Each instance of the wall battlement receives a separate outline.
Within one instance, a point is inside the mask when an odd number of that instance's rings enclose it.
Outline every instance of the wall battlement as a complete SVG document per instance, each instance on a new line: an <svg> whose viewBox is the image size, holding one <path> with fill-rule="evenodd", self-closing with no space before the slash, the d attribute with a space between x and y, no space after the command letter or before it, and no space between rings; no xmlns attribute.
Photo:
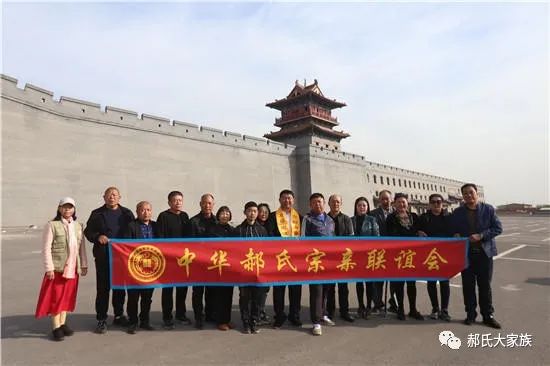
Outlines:
<svg viewBox="0 0 550 366"><path fill-rule="evenodd" d="M100 104L65 96L61 96L58 101L54 99L53 92L28 83L22 88L17 87L18 79L2 74L1 79L1 85L2 97L17 102L48 112L62 116L88 122L100 123L162 134L182 138L186 138L210 143L227 145L281 155L289 155L295 150L295 146L247 135L194 124L177 120L133 111L113 106L106 106L103 110Z"/></svg>

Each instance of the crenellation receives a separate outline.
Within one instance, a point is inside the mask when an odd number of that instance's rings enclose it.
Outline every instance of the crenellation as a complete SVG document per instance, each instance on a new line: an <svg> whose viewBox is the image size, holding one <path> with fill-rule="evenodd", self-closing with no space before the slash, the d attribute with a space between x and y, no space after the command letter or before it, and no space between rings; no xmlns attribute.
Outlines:
<svg viewBox="0 0 550 366"><path fill-rule="evenodd" d="M124 109L116 107L110 106L106 106L105 108L105 112L108 116L111 112L114 113L118 116L122 115L124 117L131 117L136 118L138 117L138 113L134 111Z"/></svg>
<svg viewBox="0 0 550 366"><path fill-rule="evenodd" d="M258 142L265 144L266 143L266 139L264 139L252 136L246 135L244 135L242 136L243 140L247 140L251 141Z"/></svg>
<svg viewBox="0 0 550 366"><path fill-rule="evenodd" d="M202 138L205 139L209 140L213 139L222 141L226 139L222 130L214 128L202 126L200 127L200 131L202 134Z"/></svg>
<svg viewBox="0 0 550 366"><path fill-rule="evenodd" d="M175 126L180 126L189 128L198 131L199 127L198 125L181 121L177 120L173 120L174 127Z"/></svg>
<svg viewBox="0 0 550 366"><path fill-rule="evenodd" d="M160 122L164 124L172 125L171 120L167 118L161 117L143 113L140 119L144 121L148 121L149 120L156 123Z"/></svg>
<svg viewBox="0 0 550 366"><path fill-rule="evenodd" d="M19 80L15 78L8 75L2 74L0 74L1 79L4 81L10 82L16 85L17 85L18 81Z"/></svg>
<svg viewBox="0 0 550 366"><path fill-rule="evenodd" d="M54 94L53 92L39 87L29 83L26 83L24 87L24 91L31 90L38 93L43 94L43 95L53 99Z"/></svg>
<svg viewBox="0 0 550 366"><path fill-rule="evenodd" d="M85 115L92 115L95 117L101 118L105 112L102 112L100 104L69 97L61 96L59 101L59 105L67 108L78 114Z"/></svg>

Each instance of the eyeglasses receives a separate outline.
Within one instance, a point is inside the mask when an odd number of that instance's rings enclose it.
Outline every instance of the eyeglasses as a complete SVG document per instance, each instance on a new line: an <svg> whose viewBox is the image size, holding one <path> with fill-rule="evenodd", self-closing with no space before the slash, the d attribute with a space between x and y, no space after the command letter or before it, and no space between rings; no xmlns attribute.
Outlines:
<svg viewBox="0 0 550 366"><path fill-rule="evenodd" d="M442 204L442 200L433 200L429 202L432 204Z"/></svg>

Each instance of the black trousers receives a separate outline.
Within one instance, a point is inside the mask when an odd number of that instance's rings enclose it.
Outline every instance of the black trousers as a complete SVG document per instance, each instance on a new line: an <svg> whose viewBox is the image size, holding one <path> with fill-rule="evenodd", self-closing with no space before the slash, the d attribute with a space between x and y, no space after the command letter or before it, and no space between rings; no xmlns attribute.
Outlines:
<svg viewBox="0 0 550 366"><path fill-rule="evenodd" d="M140 305L139 321L143 324L148 324L150 319L150 310L152 301L152 297L154 289L132 289L128 291L127 312L130 324L138 324L138 300Z"/></svg>
<svg viewBox="0 0 550 366"><path fill-rule="evenodd" d="M365 282L363 285L363 282L356 282L356 289L359 307L362 308L371 309L375 307L380 308L384 306L382 299L383 291L383 282ZM364 302L364 298L365 288L366 290L366 303Z"/></svg>
<svg viewBox="0 0 550 366"><path fill-rule="evenodd" d="M208 289L210 294L212 302L214 305L214 309L213 313L215 316L214 320L218 325L223 324L227 324L231 322L232 303L233 295L233 287L227 286L213 286Z"/></svg>
<svg viewBox="0 0 550 366"><path fill-rule="evenodd" d="M251 286L243 286L239 288L239 307L242 321L244 326L254 324L258 322L260 315L260 304L263 292L265 294L265 289L261 287Z"/></svg>
<svg viewBox="0 0 550 366"><path fill-rule="evenodd" d="M448 279L447 281L439 281L440 286L441 300L441 309L439 308L439 304L437 290L437 281L427 281L427 288L433 310L447 310L449 302L450 294L450 287Z"/></svg>
<svg viewBox="0 0 550 366"><path fill-rule="evenodd" d="M96 298L95 302L96 318L99 321L106 320L108 316L107 314L108 310L110 291L110 279L109 262L107 256L102 255L95 258L96 276ZM126 290L113 290L112 303L115 317L120 316L124 314L124 305L126 294Z"/></svg>
<svg viewBox="0 0 550 366"><path fill-rule="evenodd" d="M196 320L202 318L203 310L204 310L206 321L214 321L216 317L214 309L214 300L212 295L211 286L193 286L192 297L192 304L194 315ZM203 304L203 296L204 298L204 307Z"/></svg>
<svg viewBox="0 0 550 366"><path fill-rule="evenodd" d="M269 287L260 287L261 292L259 308L260 308L260 318L262 318L266 317L265 306L269 290Z"/></svg>
<svg viewBox="0 0 550 366"><path fill-rule="evenodd" d="M289 309L288 318L292 320L300 320L301 303L301 299L302 285L288 285L289 292ZM284 322L287 318L287 317L284 311L285 294L285 290L286 286L273 286L273 303L275 315L275 322Z"/></svg>
<svg viewBox="0 0 550 366"><path fill-rule="evenodd" d="M484 319L490 317L494 313L494 309L492 305L492 300L491 283L493 268L493 259L488 257L482 249L479 253L469 253L469 266L461 273L462 277L462 284L465 309L468 318L475 319L477 315L476 308L477 308L476 287L477 282L479 294L479 302L480 312Z"/></svg>
<svg viewBox="0 0 550 366"><path fill-rule="evenodd" d="M396 282L391 282L390 287L392 292L395 293L398 307L398 313L404 313L404 289L405 281L398 281ZM416 285L416 281L406 281L407 287L407 294L409 301L409 306L411 312L416 310L416 296L417 292Z"/></svg>
<svg viewBox="0 0 550 366"><path fill-rule="evenodd" d="M309 303L310 307L310 315L312 324L320 324L321 320L323 316L323 285L319 284L309 284L310 299Z"/></svg>
<svg viewBox="0 0 550 366"><path fill-rule="evenodd" d="M324 311L323 314L328 316L332 320L335 314L336 292L336 284L324 284L323 287L323 307ZM349 314L349 292L347 283L338 283L338 298L340 315L345 315Z"/></svg>
<svg viewBox="0 0 550 366"><path fill-rule="evenodd" d="M374 305L375 307L380 309L384 307L384 302L383 298L384 290L384 283L383 281L373 282L374 286ZM386 285L388 285L387 282Z"/></svg>
<svg viewBox="0 0 550 366"><path fill-rule="evenodd" d="M163 321L169 321L173 319L172 313L174 305L173 292L174 287L167 287L162 289L162 295L161 300ZM176 287L175 312L176 318L182 318L186 313L186 303L185 303L188 290L188 287Z"/></svg>

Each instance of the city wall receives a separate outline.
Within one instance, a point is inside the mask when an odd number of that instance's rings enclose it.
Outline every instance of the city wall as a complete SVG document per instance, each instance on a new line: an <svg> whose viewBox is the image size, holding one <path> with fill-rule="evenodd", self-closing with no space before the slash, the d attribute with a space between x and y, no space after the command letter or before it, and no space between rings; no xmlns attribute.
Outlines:
<svg viewBox="0 0 550 366"><path fill-rule="evenodd" d="M380 189L387 189L425 196L434 191L386 185L373 181L373 175L382 175L435 183L446 193L457 192L462 182L405 170L368 161L362 156L345 152L325 149L312 145L299 147L241 134L110 106L102 108L99 104L63 96L55 100L51 91L29 84L19 89L16 79L2 74L1 83L2 135L2 227L41 225L54 216L59 197L72 196L77 200L77 215L85 222L91 210L103 204L102 195L105 188L112 185L119 187L122 195L122 204L134 210L138 200L149 200L153 205L155 215L167 208L166 197L170 190L184 191L184 210L193 215L199 211L198 201L201 193L210 192L215 196L216 206L227 205L233 210L233 223L241 222L243 204L249 200L268 203L276 209L279 190L290 188L297 194L297 206L301 212L307 211L309 194L319 191L327 195L337 192L343 196L345 213L352 214L354 198L365 195L373 203L373 198Z"/></svg>

